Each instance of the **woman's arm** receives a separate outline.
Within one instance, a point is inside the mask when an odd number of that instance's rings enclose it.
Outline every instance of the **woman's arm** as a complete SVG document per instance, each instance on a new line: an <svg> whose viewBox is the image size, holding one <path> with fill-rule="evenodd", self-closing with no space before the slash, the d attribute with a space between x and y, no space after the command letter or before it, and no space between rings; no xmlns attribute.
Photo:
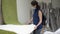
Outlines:
<svg viewBox="0 0 60 34"><path fill-rule="evenodd" d="M31 19L27 21L28 25L30 22L31 24L33 20L33 16Z"/></svg>
<svg viewBox="0 0 60 34"><path fill-rule="evenodd" d="M37 28L42 22L42 13L39 9L38 15L40 20L38 24L37 23Z"/></svg>

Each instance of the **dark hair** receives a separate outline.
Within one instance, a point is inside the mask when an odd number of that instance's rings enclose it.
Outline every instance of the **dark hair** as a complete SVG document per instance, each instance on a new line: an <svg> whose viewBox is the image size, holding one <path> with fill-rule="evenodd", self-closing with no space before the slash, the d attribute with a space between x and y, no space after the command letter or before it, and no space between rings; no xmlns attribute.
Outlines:
<svg viewBox="0 0 60 34"><path fill-rule="evenodd" d="M35 6L36 4L36 9L40 9L40 5L39 7L38 2L33 0L31 3L32 6Z"/></svg>

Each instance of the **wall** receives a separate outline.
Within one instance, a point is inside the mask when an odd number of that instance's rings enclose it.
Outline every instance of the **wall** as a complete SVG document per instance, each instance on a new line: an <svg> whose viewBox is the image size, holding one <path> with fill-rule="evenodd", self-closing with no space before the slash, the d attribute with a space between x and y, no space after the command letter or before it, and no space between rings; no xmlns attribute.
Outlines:
<svg viewBox="0 0 60 34"><path fill-rule="evenodd" d="M30 4L32 0L16 0L17 2L17 13L19 22L24 23L28 20L30 19L30 11L31 5Z"/></svg>
<svg viewBox="0 0 60 34"><path fill-rule="evenodd" d="M50 0L37 0L38 2L42 2L49 3L52 1Z"/></svg>
<svg viewBox="0 0 60 34"><path fill-rule="evenodd" d="M0 24L2 24L2 18L1 7L1 0L0 1Z"/></svg>
<svg viewBox="0 0 60 34"><path fill-rule="evenodd" d="M6 24L19 24L18 20L17 19L17 11L16 4L16 0L2 0L2 9L4 21Z"/></svg>
<svg viewBox="0 0 60 34"><path fill-rule="evenodd" d="M60 0L52 0L52 6L53 8L51 14L50 12L50 17L51 21L52 31L56 31L59 27L60 29L60 14L59 16L60 12ZM53 24L54 24L54 25L53 26Z"/></svg>
<svg viewBox="0 0 60 34"><path fill-rule="evenodd" d="M60 9L60 0L52 0L52 7L54 8L59 7Z"/></svg>

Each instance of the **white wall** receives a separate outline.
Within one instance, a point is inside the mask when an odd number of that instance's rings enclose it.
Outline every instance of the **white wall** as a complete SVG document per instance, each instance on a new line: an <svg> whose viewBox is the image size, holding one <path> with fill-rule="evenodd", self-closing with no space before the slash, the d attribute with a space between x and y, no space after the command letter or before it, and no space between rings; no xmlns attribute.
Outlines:
<svg viewBox="0 0 60 34"><path fill-rule="evenodd" d="M21 23L25 23L28 19L29 21L30 15L30 11L31 5L30 4L32 0L16 0L17 2L17 9L18 21Z"/></svg>

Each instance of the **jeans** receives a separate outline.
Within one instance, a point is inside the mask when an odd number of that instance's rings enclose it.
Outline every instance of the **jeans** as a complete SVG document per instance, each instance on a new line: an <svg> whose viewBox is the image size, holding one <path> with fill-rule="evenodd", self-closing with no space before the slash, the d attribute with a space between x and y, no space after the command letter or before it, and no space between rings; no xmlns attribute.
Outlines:
<svg viewBox="0 0 60 34"><path fill-rule="evenodd" d="M42 29L37 29L39 30L35 30L34 29L33 34L40 34L41 30Z"/></svg>

